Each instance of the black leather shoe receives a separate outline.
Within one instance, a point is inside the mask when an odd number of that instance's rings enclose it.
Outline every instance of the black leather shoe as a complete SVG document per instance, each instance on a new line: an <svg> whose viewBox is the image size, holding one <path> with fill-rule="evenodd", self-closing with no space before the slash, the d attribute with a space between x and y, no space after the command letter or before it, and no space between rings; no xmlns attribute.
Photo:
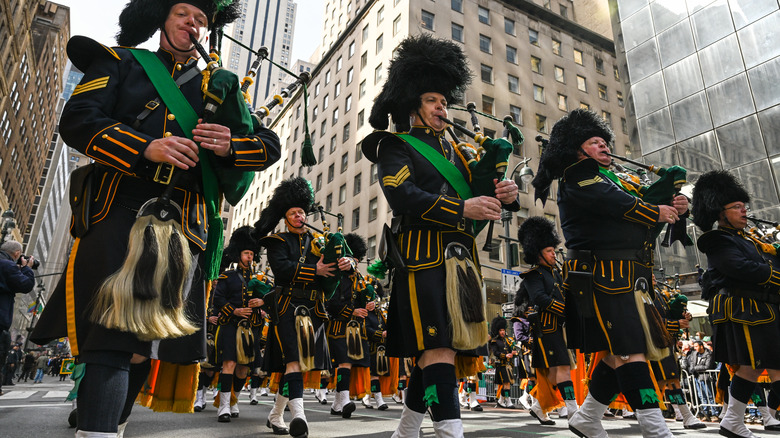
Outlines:
<svg viewBox="0 0 780 438"><path fill-rule="evenodd" d="M775 424L773 425L768 425L764 426L764 430L773 431L780 431L780 424Z"/></svg>
<svg viewBox="0 0 780 438"><path fill-rule="evenodd" d="M355 403L350 401L350 402L343 406L341 414L342 414L342 418L347 419L351 418L351 414L355 411L356 407Z"/></svg>
<svg viewBox="0 0 780 438"><path fill-rule="evenodd" d="M335 415L340 416L342 415L342 411L337 411L334 409L332 407L330 411L331 415Z"/></svg>
<svg viewBox="0 0 780 438"><path fill-rule="evenodd" d="M203 410L203 406L197 405L196 404L193 408L194 412L201 412Z"/></svg>
<svg viewBox="0 0 780 438"><path fill-rule="evenodd" d="M293 418L290 423L289 429L289 433L292 437L297 438L308 438L308 426L305 420L301 418Z"/></svg>
<svg viewBox="0 0 780 438"><path fill-rule="evenodd" d="M70 413L68 417L68 421L69 425L70 428L74 428L77 427L77 407L70 412Z"/></svg>
<svg viewBox="0 0 780 438"><path fill-rule="evenodd" d="M256 400L250 400L250 403L248 404L253 405L257 405L258 403L258 401Z"/></svg>
<svg viewBox="0 0 780 438"><path fill-rule="evenodd" d="M480 412L484 411L481 405L477 405L475 406L470 408L471 411Z"/></svg>
<svg viewBox="0 0 780 438"><path fill-rule="evenodd" d="M377 409L381 411L386 410L388 409L388 405L386 404L382 404L382 405L377 408Z"/></svg>
<svg viewBox="0 0 780 438"><path fill-rule="evenodd" d="M543 420L532 410L529 411L529 412L531 416L537 420L542 425L556 425L555 421L551 420Z"/></svg>
<svg viewBox="0 0 780 438"><path fill-rule="evenodd" d="M232 418L237 418L239 417L239 413L237 412L235 413L231 413L230 416Z"/></svg>
<svg viewBox="0 0 780 438"><path fill-rule="evenodd" d="M231 414L226 413L218 416L218 422L230 422L231 420Z"/></svg>

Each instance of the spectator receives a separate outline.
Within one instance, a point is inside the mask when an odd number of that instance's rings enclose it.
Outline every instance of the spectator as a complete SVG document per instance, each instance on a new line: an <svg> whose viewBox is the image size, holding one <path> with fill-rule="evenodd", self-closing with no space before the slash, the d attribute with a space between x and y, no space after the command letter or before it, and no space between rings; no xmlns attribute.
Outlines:
<svg viewBox="0 0 780 438"><path fill-rule="evenodd" d="M21 258L22 252L22 247L20 243L15 241L8 241L0 244L0 365L5 364L7 355L11 346L11 340L9 330L12 321L15 297L16 293L27 293L35 286L34 274L30 266L35 261L33 257ZM0 396L3 390L0 386ZM0 379L1 385L4 379Z"/></svg>
<svg viewBox="0 0 780 438"><path fill-rule="evenodd" d="M28 378L33 376L31 375L34 368L35 362L35 357L32 352L27 352L24 356L22 363L22 371L19 375L17 382L23 379L27 383Z"/></svg>
<svg viewBox="0 0 780 438"><path fill-rule="evenodd" d="M36 361L36 374L34 379L34 383L42 383L42 382L49 359L44 351L42 352Z"/></svg>
<svg viewBox="0 0 780 438"><path fill-rule="evenodd" d="M711 417L716 417L719 413L714 406L715 405L712 388L712 380L706 370L713 370L715 369L711 351L704 347L704 343L700 340L694 341L692 352L687 357L686 364L687 372L695 377L696 389L700 405L704 405L700 412L700 417L702 417L707 421L711 421Z"/></svg>
<svg viewBox="0 0 780 438"><path fill-rule="evenodd" d="M5 385L14 386L13 379L18 368L19 363L21 362L22 356L18 345L14 345L13 349L8 353L5 364L4 380L3 384Z"/></svg>

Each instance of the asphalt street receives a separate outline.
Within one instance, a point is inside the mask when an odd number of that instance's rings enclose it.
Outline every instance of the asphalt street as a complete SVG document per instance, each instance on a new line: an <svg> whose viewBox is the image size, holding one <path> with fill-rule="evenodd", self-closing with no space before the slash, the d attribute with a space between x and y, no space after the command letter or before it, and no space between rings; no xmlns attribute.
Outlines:
<svg viewBox="0 0 780 438"><path fill-rule="evenodd" d="M10 387L3 386L5 394L0 397L0 438L44 437L49 438L74 437L75 429L68 428L67 419L72 405L64 400L72 385L70 381L60 382L55 377L46 377L42 384L20 383ZM271 437L275 436L265 426L267 416L272 404L272 397L260 397L259 405L251 406L248 401L248 394L242 392L240 403L240 417L228 423L217 423L216 409L210 403L203 412L190 414L157 413L139 406L135 406L124 437L164 437L183 438L206 437ZM360 404L350 420L330 415L330 405L320 405L307 390L304 397L311 437L334 437L369 438L390 437L396 426L402 407L388 398L390 409L383 411L365 408ZM524 410L496 409L485 402L483 412L461 411L466 437L575 437L568 430L564 419L553 418L557 424L553 426L542 426ZM641 437L636 420L606 419L603 424L611 437ZM680 437L718 437L717 423L708 423L708 428L701 431L684 431L682 423L666 420L673 434ZM423 424L421 436L434 437L432 422L427 417ZM752 426L753 432L762 436L779 435L765 432L759 426ZM290 415L286 413L286 419L289 423Z"/></svg>

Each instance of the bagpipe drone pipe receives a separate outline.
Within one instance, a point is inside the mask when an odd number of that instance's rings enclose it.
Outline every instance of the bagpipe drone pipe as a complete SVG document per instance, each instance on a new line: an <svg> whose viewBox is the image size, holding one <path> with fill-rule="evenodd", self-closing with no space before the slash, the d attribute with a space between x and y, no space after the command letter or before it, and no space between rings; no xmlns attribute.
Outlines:
<svg viewBox="0 0 780 438"><path fill-rule="evenodd" d="M340 258L344 257L348 257L353 254L346 243L342 230L343 226L343 214L335 214L328 212L321 206L317 204L315 212L319 212L323 226L322 231L307 223L306 226L314 231L313 236L311 252L316 255L323 257L323 264L337 263ZM338 269L333 272L334 275L330 277L318 277L318 283L324 292L326 299L330 299L337 289L344 274ZM327 214L337 218L337 232L331 234L329 225L325 218L326 213Z"/></svg>

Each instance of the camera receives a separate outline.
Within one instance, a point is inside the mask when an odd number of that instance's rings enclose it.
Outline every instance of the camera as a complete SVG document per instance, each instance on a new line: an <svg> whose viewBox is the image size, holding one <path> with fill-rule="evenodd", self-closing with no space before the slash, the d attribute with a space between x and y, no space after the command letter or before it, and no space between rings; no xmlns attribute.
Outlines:
<svg viewBox="0 0 780 438"><path fill-rule="evenodd" d="M36 259L31 265L27 265L32 269L37 270L40 265L40 261ZM22 261L22 259L29 261L31 257L32 256L22 255L17 261L17 265L21 265Z"/></svg>

